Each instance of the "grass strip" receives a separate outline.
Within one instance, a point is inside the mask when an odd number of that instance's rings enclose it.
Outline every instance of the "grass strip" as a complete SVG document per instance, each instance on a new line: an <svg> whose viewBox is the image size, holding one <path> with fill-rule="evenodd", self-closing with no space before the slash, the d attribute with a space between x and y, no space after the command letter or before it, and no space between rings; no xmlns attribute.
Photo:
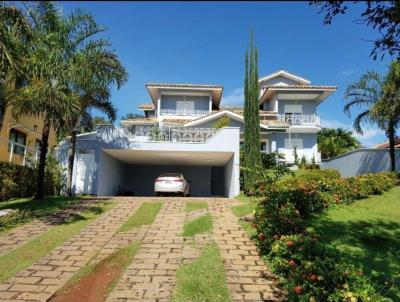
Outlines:
<svg viewBox="0 0 400 302"><path fill-rule="evenodd" d="M139 208L128 220L128 221L123 224L119 230L119 232L124 232L140 227L144 225L148 225L153 223L162 206L162 203L158 202L159 203L149 203L147 202L142 204Z"/></svg>
<svg viewBox="0 0 400 302"><path fill-rule="evenodd" d="M188 212L189 212L201 209L207 209L208 206L206 202L187 202L186 204L185 211Z"/></svg>
<svg viewBox="0 0 400 302"><path fill-rule="evenodd" d="M202 253L199 258L193 262L178 269L176 275L176 287L172 301L175 302L185 302L189 301L194 302L202 302L206 301L221 302L227 302L232 301L226 283L224 267L217 245L215 243L203 248Z"/></svg>
<svg viewBox="0 0 400 302"><path fill-rule="evenodd" d="M0 203L0 210L5 209L12 209L20 211L18 215L9 221L5 221L6 216L2 217L0 223L0 234L27 222L31 221L32 219L44 217L66 208L77 202L83 198L74 198L62 196L55 196L53 197L48 197L41 200L34 200L30 198L15 199L8 201L4 201Z"/></svg>
<svg viewBox="0 0 400 302"><path fill-rule="evenodd" d="M249 200L243 200L244 203L240 205L234 206L231 207L232 211L233 211L234 215L240 218L253 213L255 209L256 205L256 201L253 199L254 200L247 199ZM252 227L252 223L245 221L239 221L240 224L244 230L249 236L251 238L256 235L256 229Z"/></svg>
<svg viewBox="0 0 400 302"><path fill-rule="evenodd" d="M87 225L101 214L115 206L117 203L103 202L99 202L94 206L92 206L83 211L78 214L75 214L68 222L52 227L48 231L25 244L0 257L0 282L7 280L18 272L28 267L33 263L47 254L52 250L70 238L78 233Z"/></svg>
<svg viewBox="0 0 400 302"><path fill-rule="evenodd" d="M235 216L239 217L239 218L247 215L253 213L253 212L255 209L256 204L251 202L240 205L232 207L232 210Z"/></svg>
<svg viewBox="0 0 400 302"><path fill-rule="evenodd" d="M191 237L197 234L208 232L212 230L213 222L212 224L212 219L210 214L206 214L206 215L201 216L198 218L191 221L186 222L184 225L184 229L183 236Z"/></svg>
<svg viewBox="0 0 400 302"><path fill-rule="evenodd" d="M106 301L107 297L115 287L126 268L131 262L138 250L141 244L140 240L134 242L110 255L96 264L88 264L83 267L68 281L66 285L53 296L50 300L50 302L83 301L94 301L98 302L102 301Z"/></svg>

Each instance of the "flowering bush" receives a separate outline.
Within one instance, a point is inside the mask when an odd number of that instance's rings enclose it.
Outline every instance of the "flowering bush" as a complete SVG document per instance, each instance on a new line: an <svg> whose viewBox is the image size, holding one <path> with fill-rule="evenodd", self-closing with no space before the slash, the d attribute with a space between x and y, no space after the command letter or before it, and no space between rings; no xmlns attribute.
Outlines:
<svg viewBox="0 0 400 302"><path fill-rule="evenodd" d="M255 225L257 229L257 242L261 252L269 262L274 272L284 277L286 281L285 285L288 291L288 301L305 301L309 302L318 301L347 301L352 302L373 301L374 290L369 281L362 272L341 259L340 254L334 248L327 246L320 242L318 234L310 233L306 230L306 219L312 215L320 213L325 208L334 203L352 202L357 199L361 199L373 194L380 194L394 186L398 181L397 175L389 172L374 174L368 174L353 178L340 179L335 171L322 172L325 170L311 170L298 176L271 184L263 189L263 200L259 202L255 214Z"/></svg>
<svg viewBox="0 0 400 302"><path fill-rule="evenodd" d="M343 261L339 255L335 250L320 243L317 234L312 234L305 233L301 234L281 236L273 240L271 246L270 251L266 256L274 272L285 277L287 281L286 286L289 295L288 301L368 301L374 296L374 290L367 279L361 271Z"/></svg>

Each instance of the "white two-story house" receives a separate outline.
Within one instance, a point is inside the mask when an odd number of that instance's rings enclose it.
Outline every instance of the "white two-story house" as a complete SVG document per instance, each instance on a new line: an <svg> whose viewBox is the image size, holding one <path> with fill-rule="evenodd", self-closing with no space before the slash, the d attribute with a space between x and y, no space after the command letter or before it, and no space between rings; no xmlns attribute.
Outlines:
<svg viewBox="0 0 400 302"><path fill-rule="evenodd" d="M139 106L145 117L121 121L121 128L108 125L100 126L95 132L79 135L73 177L74 190L78 193L89 193L100 195L130 194L148 196L153 194L154 181L159 174L169 172L182 172L191 183L193 196L221 196L232 197L239 194L239 163L240 146L243 141L244 125L243 108L234 107L226 107L221 103L223 87L219 85L150 83L146 85L151 102ZM259 79L260 135L262 152L276 152L282 154L286 162L293 163L295 146L299 157L304 157L309 161L320 163L320 155L317 145L317 133L320 129L320 120L317 114L317 106L338 88L334 86L313 85L305 78L281 70ZM60 161L66 165L66 153L68 141L60 143ZM229 125L218 130L214 125L223 116L229 117Z"/></svg>

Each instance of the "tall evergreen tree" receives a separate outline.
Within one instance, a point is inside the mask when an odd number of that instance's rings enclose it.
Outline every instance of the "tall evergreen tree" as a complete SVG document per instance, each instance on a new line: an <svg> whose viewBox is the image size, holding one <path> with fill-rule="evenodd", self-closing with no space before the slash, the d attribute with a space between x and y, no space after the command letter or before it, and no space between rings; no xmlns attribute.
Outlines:
<svg viewBox="0 0 400 302"><path fill-rule="evenodd" d="M260 137L259 118L259 106L258 83L258 53L257 49L254 45L254 36L252 31L250 38L250 44L248 49L246 50L245 65L244 96L244 122L245 126L244 135L244 155L243 166L251 169L247 169L244 174L244 189L248 190L254 182L255 174L251 168L260 167L261 165Z"/></svg>

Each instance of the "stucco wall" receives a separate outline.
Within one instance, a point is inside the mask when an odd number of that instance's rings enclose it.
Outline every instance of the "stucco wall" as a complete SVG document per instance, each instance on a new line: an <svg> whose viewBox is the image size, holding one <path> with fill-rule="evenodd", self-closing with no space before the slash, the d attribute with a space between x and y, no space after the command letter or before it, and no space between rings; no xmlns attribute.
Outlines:
<svg viewBox="0 0 400 302"><path fill-rule="evenodd" d="M120 161L116 159L102 151L101 150L99 158L98 179L97 195L106 195L104 196L112 195L116 195L118 191L118 186L122 185L125 181L126 177L125 173L124 164Z"/></svg>
<svg viewBox="0 0 400 302"><path fill-rule="evenodd" d="M302 114L311 115L316 113L316 107L317 107L315 102L311 100L297 100L299 101L293 100L278 100L278 112L281 114L285 113L284 109L285 105L302 105Z"/></svg>
<svg viewBox="0 0 400 302"><path fill-rule="evenodd" d="M373 173L390 170L390 158L388 149L358 149L342 155L322 163L322 168L332 168L338 170L343 177L349 177L363 174L368 173ZM400 150L396 150L396 170L400 170Z"/></svg>
<svg viewBox="0 0 400 302"><path fill-rule="evenodd" d="M186 100L187 101L194 101L194 110L201 110L208 111L209 109L209 97L207 96L185 96L185 98L181 95L173 96L175 95L162 95L161 98L161 109L165 109L176 110L177 108L177 100L182 101Z"/></svg>
<svg viewBox="0 0 400 302"><path fill-rule="evenodd" d="M234 160L230 167L231 173L225 175L230 175L229 183L233 185L229 190L229 198L239 194L239 128L225 128L221 130L211 139L206 143L178 143L154 142L148 143L135 141L125 136L123 132L113 127L99 127L97 133L78 137L77 144L77 149L84 148L90 148L95 150L95 165L92 185L94 194L101 195L113 195L117 193L118 185L124 185L131 168L125 164L105 153L101 149L122 149L141 150L145 152L147 150L159 150L172 152L176 151L219 152L231 152L234 156ZM60 162L67 168L67 155L68 141L62 141L59 146L58 154ZM197 175L205 175L204 171L208 169L208 177L205 178L210 184L206 186L211 186L211 167L196 168L192 169L188 167L197 174L193 176L196 180ZM192 194L199 194L205 190L203 186ZM73 181L75 181L76 167L76 162L75 160L74 175ZM160 173L168 172L164 167ZM206 190L211 194L210 187ZM177 167L169 167L173 170Z"/></svg>

